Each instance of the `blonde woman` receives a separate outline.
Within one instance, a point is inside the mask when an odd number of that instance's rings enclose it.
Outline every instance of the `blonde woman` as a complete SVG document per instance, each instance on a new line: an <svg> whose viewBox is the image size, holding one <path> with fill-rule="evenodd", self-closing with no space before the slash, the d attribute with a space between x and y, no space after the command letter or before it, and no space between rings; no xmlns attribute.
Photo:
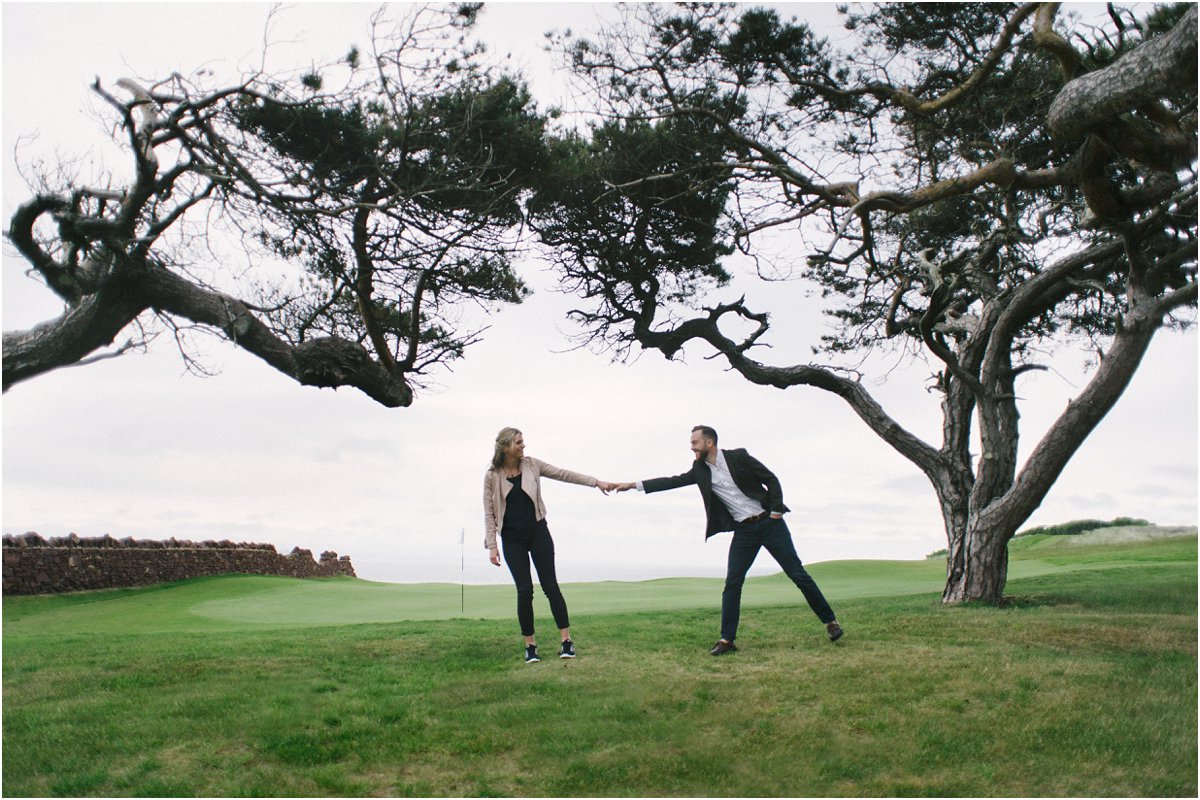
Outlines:
<svg viewBox="0 0 1200 800"><path fill-rule="evenodd" d="M556 578L553 541L548 528L540 483L541 477L598 488L606 494L613 488L613 484L554 466L524 454L525 444L522 431L508 426L497 434L492 462L485 474L483 499L485 527L485 545L493 565L501 566L500 546L517 588L517 614L525 644L525 662L539 662L535 637L533 606L533 585L529 562L536 569L540 585L547 598L561 637L560 658L575 658L575 649L570 636L568 610Z"/></svg>

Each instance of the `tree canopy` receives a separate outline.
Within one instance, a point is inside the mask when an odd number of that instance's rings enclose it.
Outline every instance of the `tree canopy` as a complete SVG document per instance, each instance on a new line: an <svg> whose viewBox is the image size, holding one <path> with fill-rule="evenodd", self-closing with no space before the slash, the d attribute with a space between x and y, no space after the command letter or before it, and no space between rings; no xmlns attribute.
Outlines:
<svg viewBox="0 0 1200 800"><path fill-rule="evenodd" d="M94 89L113 110L133 169L128 184L82 185L46 177L34 196L13 214L7 236L36 273L68 306L63 316L30 330L5 333L4 388L54 368L93 359L128 330L129 340L116 351L144 345L162 328L178 333L192 327L218 331L301 384L330 387L354 386L386 406L407 406L429 370L458 358L480 333L466 324L465 308L520 302L527 290L510 266L522 213L520 196L546 168L544 121L521 82L483 67L479 49L465 42L479 6L416 8L396 20L378 11L369 56L353 49L343 60L289 79L258 73L231 87L211 88L177 74L148 86L123 79L112 90L97 80ZM249 256L250 269L222 261L213 242L231 236Z"/></svg>
<svg viewBox="0 0 1200 800"><path fill-rule="evenodd" d="M631 7L624 22L591 38L560 37L558 50L610 120L595 130L602 137L645 137L645 129L671 131L683 159L662 158L632 178L598 155L577 196L586 208L622 206L633 214L623 232L601 228L577 250L558 250L567 287L586 286L595 306L578 314L591 339L626 355L635 345L676 357L690 341L711 348L748 381L778 387L811 385L840 395L874 432L928 475L939 497L951 545L946 599L997 599L1004 588L1004 546L1129 383L1156 329L1188 322L1196 302L1196 11L1193 5L1159 8L1143 21L1114 7L1103 24L1060 19L1057 4L882 4L844 15L852 44L840 52L802 21L782 19L775 10L711 4ZM813 349L830 357L890 346L934 360L944 419L942 444L924 442L890 417L851 371L810 364L774 365L759 359L777 310L749 308L744 298L715 302L722 281L692 282L680 293L675 276L695 265L639 257L676 224L660 210L678 204L683 190L725 200L720 212L692 231L710 252L740 250L819 286L838 329ZM1039 365L1038 353L1081 334L1103 353L1092 379L1018 470L1018 377ZM572 216L559 209L540 226L548 243L559 246ZM768 233L787 231L790 252L770 252ZM612 268L606 255L625 251L624 266Z"/></svg>

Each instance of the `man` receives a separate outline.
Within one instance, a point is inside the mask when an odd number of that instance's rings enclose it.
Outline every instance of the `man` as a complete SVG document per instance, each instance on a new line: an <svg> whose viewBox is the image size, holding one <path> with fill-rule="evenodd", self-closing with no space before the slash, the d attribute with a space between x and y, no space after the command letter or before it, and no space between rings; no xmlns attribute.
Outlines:
<svg viewBox="0 0 1200 800"><path fill-rule="evenodd" d="M635 488L648 494L695 484L699 488L707 516L706 539L719 532L732 531L734 535L729 549L727 573L722 599L721 637L710 652L717 656L736 651L735 639L740 616L740 601L746 574L761 548L765 547L803 594L811 608L825 626L830 641L835 642L842 637L843 631L821 591L801 563L782 515L789 510L783 503L781 484L772 472L744 449L721 450L717 447L718 433L710 426L698 426L692 429L690 443L695 459L690 470L680 475L615 485L618 492Z"/></svg>

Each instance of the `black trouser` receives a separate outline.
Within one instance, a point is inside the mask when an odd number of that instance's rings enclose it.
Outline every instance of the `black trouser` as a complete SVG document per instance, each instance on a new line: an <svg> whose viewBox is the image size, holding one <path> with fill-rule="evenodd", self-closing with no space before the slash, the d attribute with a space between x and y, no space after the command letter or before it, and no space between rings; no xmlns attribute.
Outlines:
<svg viewBox="0 0 1200 800"><path fill-rule="evenodd" d="M517 607L518 619L523 636L534 636L533 585L530 569L531 560L536 570L541 587L548 600L556 624L559 629L569 628L569 620L567 608L556 578L554 556L554 545L546 521L542 520L533 528L519 531L503 530L501 536L504 557L517 588Z"/></svg>
<svg viewBox="0 0 1200 800"><path fill-rule="evenodd" d="M815 582L804 568L795 550L788 527L782 519L767 518L752 523L740 523L735 526L733 540L729 548L727 575L722 601L721 639L732 642L736 636L740 615L740 602L746 574L761 548L767 549L803 594L809 605L823 624L835 621L835 615Z"/></svg>

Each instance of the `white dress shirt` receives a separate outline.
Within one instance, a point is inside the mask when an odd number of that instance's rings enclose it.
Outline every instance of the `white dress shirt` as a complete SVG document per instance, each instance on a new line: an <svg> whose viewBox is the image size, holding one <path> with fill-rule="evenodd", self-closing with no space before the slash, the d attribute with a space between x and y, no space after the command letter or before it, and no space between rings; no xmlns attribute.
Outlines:
<svg viewBox="0 0 1200 800"><path fill-rule="evenodd" d="M712 488L715 495L721 499L730 512L734 519L740 522L752 517L762 514L765 510L760 503L744 494L735 483L722 452L718 449L716 464L707 462L712 476Z"/></svg>

